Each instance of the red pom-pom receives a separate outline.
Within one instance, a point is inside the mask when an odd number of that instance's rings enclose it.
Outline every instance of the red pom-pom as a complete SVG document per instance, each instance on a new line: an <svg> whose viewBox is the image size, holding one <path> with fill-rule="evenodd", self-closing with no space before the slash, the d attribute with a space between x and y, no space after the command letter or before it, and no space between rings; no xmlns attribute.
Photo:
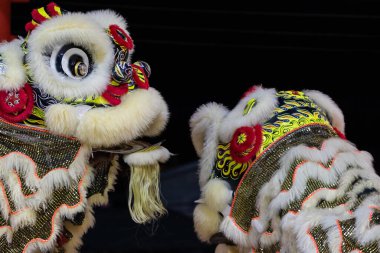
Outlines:
<svg viewBox="0 0 380 253"><path fill-rule="evenodd" d="M116 86L108 85L106 91L103 92L102 97L106 99L110 104L115 106L120 104L121 102L121 96L127 93L128 93L128 86L127 84L123 84L119 86Z"/></svg>
<svg viewBox="0 0 380 253"><path fill-rule="evenodd" d="M32 14L32 15L33 21L34 19L37 23L41 23L40 24L46 20L46 18L40 14L38 10L36 9L34 9L31 14Z"/></svg>
<svg viewBox="0 0 380 253"><path fill-rule="evenodd" d="M29 22L25 25L25 28L26 32L30 32L34 30L37 26L37 24L33 24L32 22L33 21Z"/></svg>
<svg viewBox="0 0 380 253"><path fill-rule="evenodd" d="M132 38L122 29L118 26L114 24L109 26L109 30L111 35L115 41L119 46L127 48L128 50L132 50L134 46L134 44Z"/></svg>
<svg viewBox="0 0 380 253"><path fill-rule="evenodd" d="M54 8L59 6L53 2L52 2L48 4L46 8L49 14L49 15L53 17L54 16L61 15L55 10L56 9Z"/></svg>
<svg viewBox="0 0 380 253"><path fill-rule="evenodd" d="M23 121L27 119L32 112L34 104L34 100L32 90L32 88L26 83L23 88L16 91L0 91L0 116L6 120L10 122L15 123Z"/></svg>
<svg viewBox="0 0 380 253"><path fill-rule="evenodd" d="M146 89L150 88L149 87L149 81L143 68L135 64L132 64L133 71L132 76L133 74L133 79L139 88Z"/></svg>

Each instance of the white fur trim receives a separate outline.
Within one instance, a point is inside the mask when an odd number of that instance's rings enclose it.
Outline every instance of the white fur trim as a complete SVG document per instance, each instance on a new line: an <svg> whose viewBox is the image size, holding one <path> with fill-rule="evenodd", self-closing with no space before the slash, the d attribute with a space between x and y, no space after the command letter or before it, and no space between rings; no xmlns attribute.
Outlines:
<svg viewBox="0 0 380 253"><path fill-rule="evenodd" d="M74 253L79 252L79 247L83 244L82 237L89 229L95 225L95 218L93 214L93 206L103 206L107 205L109 201L109 197L108 193L111 191L114 191L114 187L119 169L118 156L115 156L109 171L108 176L108 184L105 189L103 193L98 193L92 196L87 199L87 204L85 212L85 217L81 225L75 225L70 222L65 222L65 226L70 232L74 236L64 245L64 249L68 252L72 252Z"/></svg>
<svg viewBox="0 0 380 253"><path fill-rule="evenodd" d="M53 133L62 135L73 136L75 133L79 120L77 116L77 112L74 106L69 105L65 104L56 104L50 106L46 109L45 118L46 125L49 130Z"/></svg>
<svg viewBox="0 0 380 253"><path fill-rule="evenodd" d="M222 231L227 238L231 240L236 244L242 247L251 247L250 241L249 238L248 233L244 233L241 229L238 228L234 221L232 217L229 216L224 218L220 226L220 231Z"/></svg>
<svg viewBox="0 0 380 253"><path fill-rule="evenodd" d="M163 131L167 124L169 119L170 115L167 104L166 103L162 103L161 106L162 106L161 110L151 123L149 128L144 132L144 136L150 137L154 137L159 135Z"/></svg>
<svg viewBox="0 0 380 253"><path fill-rule="evenodd" d="M118 106L106 108L95 108L84 114L82 120L80 121L75 135L84 143L89 144L94 147L108 147L128 142L139 137L144 136L146 131L149 131L152 123L154 123L156 118L161 116L162 110L165 110L166 104L159 92L153 88L149 88L148 90L139 89L133 92L128 93L122 97L122 103Z"/></svg>
<svg viewBox="0 0 380 253"><path fill-rule="evenodd" d="M23 227L31 225L29 226L31 226L35 224L36 220L36 212L33 210L29 208L25 209L20 212L18 212L10 217L10 221L11 227L15 230L17 230Z"/></svg>
<svg viewBox="0 0 380 253"><path fill-rule="evenodd" d="M212 209L219 212L222 212L230 203L232 199L232 192L229 185L226 181L218 179L211 179L204 187L202 190L202 196L204 199L206 204Z"/></svg>
<svg viewBox="0 0 380 253"><path fill-rule="evenodd" d="M206 242L211 238L211 236L218 232L219 232L219 227L221 220L220 215L216 211L211 209L205 204L198 204L195 208L193 213L194 227L198 237L201 241Z"/></svg>
<svg viewBox="0 0 380 253"><path fill-rule="evenodd" d="M98 10L87 12L86 15L93 19L93 21L98 23L103 29L107 29L110 25L115 24L119 26L121 28L125 30L127 29L127 23L124 17L112 10L107 9L105 10Z"/></svg>
<svg viewBox="0 0 380 253"><path fill-rule="evenodd" d="M5 231L7 234L7 240L11 241L12 234L8 231L15 231L22 227L35 223L36 219L35 212L41 208L45 208L47 202L48 202L53 191L57 189L70 186L77 183L81 201L77 205L70 207L66 205L62 205L56 212L55 218L52 225L52 233L47 241L38 240L30 241L25 247L24 252L34 252L37 250L47 251L52 249L55 245L55 241L60 232L63 218L72 218L77 213L83 211L86 204L86 189L92 180L92 172L87 168L85 163L88 159L89 153L89 149L83 146L79 151L74 161L67 169L63 168L58 168L48 173L42 178L36 177L36 164L29 158L22 153L14 152L0 158L0 177L1 181L0 187L6 187L10 192L10 196L16 208L16 212L9 212L7 205L0 205L3 218L9 219L10 226ZM25 184L36 192L32 195L26 197L21 190L20 181L20 177L23 177ZM5 196L0 193L1 203L6 202ZM5 189L0 189L1 193ZM5 233L2 229L1 233Z"/></svg>
<svg viewBox="0 0 380 253"><path fill-rule="evenodd" d="M269 119L272 115L273 110L278 106L278 100L276 96L276 89L265 89L259 86L258 86L256 90L240 100L233 110L223 119L220 126L219 137L222 143L226 143L230 141L236 129L243 126L253 126L264 122ZM256 103L252 109L247 115L243 115L244 109L246 106L248 101L253 98L256 100Z"/></svg>
<svg viewBox="0 0 380 253"><path fill-rule="evenodd" d="M86 189L88 186L89 181L90 183L89 177L92 177L92 172L88 167L84 172L82 176L82 183L79 189L79 193L81 197L81 202L77 205L73 207L69 207L65 205L60 206L56 211L56 215L54 216L53 225L53 229L52 233L47 241L41 240L35 240L28 243L24 249L25 253L32 253L40 250L44 252L51 250L55 247L56 239L60 233L62 228L63 223L62 222L65 218L72 219L74 218L75 214L84 211L87 203L86 196Z"/></svg>
<svg viewBox="0 0 380 253"><path fill-rule="evenodd" d="M332 122L332 126L337 128L337 129L343 133L345 133L345 127L344 116L341 110L338 106L330 97L323 93L319 91L313 90L305 90L304 93L308 96L319 106L326 112L329 118Z"/></svg>
<svg viewBox="0 0 380 253"><path fill-rule="evenodd" d="M128 30L127 29L127 23L124 17L117 13L112 10L94 10L96 11L87 12L86 15L90 17L96 22L104 29L107 29L110 25L115 24L121 28L130 36L131 36ZM129 51L130 55L135 51L133 50Z"/></svg>
<svg viewBox="0 0 380 253"><path fill-rule="evenodd" d="M196 112L192 115L190 120L191 136L192 142L195 149L197 153L200 158L199 167L199 178L200 186L203 187L206 183L210 176L213 165L215 160L218 143L218 133L221 121L227 114L229 110L222 105L214 103L208 103L198 108Z"/></svg>
<svg viewBox="0 0 380 253"><path fill-rule="evenodd" d="M24 53L22 52L21 45L22 41L18 39L8 43L6 42L0 44L0 55L2 58L5 65L5 73L3 74L0 73L0 90L16 90L20 88L24 85L26 81L26 77L25 70L23 64L23 59Z"/></svg>
<svg viewBox="0 0 380 253"><path fill-rule="evenodd" d="M55 17L42 23L32 32L28 40L29 53L27 55L27 62L30 67L33 80L47 93L57 97L66 97L70 98L77 97L83 97L91 95L101 95L110 81L111 71L113 64L114 56L113 45L110 38L101 26L93 21L94 20L82 13L71 13ZM57 72L50 67L50 56L44 55L51 53L53 49L72 42L76 45L81 46L88 50L94 63L92 72L87 76L81 80L73 79Z"/></svg>
<svg viewBox="0 0 380 253"><path fill-rule="evenodd" d="M82 237L88 230L90 228L94 226L95 224L95 218L93 214L93 209L90 203L86 206L85 217L85 218L80 226L76 226L71 223L72 222L65 222L64 224L65 226L70 232L73 236L63 247L68 252L74 253L79 252L79 247L83 245Z"/></svg>
<svg viewBox="0 0 380 253"><path fill-rule="evenodd" d="M150 151L144 151L144 150L127 155L123 156L123 159L128 165L133 166L139 166L144 165L155 164L158 162L163 163L167 161L170 157L171 153L164 147L163 148L162 146L157 149Z"/></svg>

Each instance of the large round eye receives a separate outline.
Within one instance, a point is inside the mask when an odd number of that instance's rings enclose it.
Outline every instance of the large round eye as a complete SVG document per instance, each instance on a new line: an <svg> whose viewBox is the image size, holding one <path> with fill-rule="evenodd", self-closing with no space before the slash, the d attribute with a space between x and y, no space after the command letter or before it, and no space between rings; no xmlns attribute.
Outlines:
<svg viewBox="0 0 380 253"><path fill-rule="evenodd" d="M58 72L67 76L74 79L82 79L86 77L90 73L92 69L92 60L90 55L84 48L70 44L69 45L65 45L61 47L55 48L52 53L50 60L50 66Z"/></svg>

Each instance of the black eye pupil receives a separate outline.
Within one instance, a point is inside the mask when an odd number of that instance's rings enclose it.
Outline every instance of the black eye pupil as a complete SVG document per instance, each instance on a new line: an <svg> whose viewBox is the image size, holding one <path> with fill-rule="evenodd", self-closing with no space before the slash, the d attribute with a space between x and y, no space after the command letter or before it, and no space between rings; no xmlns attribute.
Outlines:
<svg viewBox="0 0 380 253"><path fill-rule="evenodd" d="M83 62L83 58L81 56L77 55L72 55L69 59L69 69L72 75L77 76L77 73L76 68L78 67L78 63L82 63Z"/></svg>
<svg viewBox="0 0 380 253"><path fill-rule="evenodd" d="M56 57L55 66L57 71L63 74L68 75L72 77L84 77L89 74L92 69L92 63L90 55L85 49L79 46L73 44L69 44L62 47L59 51ZM82 55L74 53L80 51ZM67 52L72 49L75 50L72 52ZM83 56L88 58L83 60ZM68 54L73 53L72 56ZM88 64L85 64L86 60ZM67 73L68 70L71 73ZM65 56L67 58L64 60Z"/></svg>

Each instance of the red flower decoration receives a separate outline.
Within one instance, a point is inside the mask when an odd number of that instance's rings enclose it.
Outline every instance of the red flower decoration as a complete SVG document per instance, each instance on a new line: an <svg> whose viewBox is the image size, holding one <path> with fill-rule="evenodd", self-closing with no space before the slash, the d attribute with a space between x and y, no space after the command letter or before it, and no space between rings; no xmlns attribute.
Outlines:
<svg viewBox="0 0 380 253"><path fill-rule="evenodd" d="M10 122L15 123L23 121L27 119L32 112L34 103L32 88L26 83L23 87L18 90L14 91L0 91L0 116L6 120Z"/></svg>
<svg viewBox="0 0 380 253"><path fill-rule="evenodd" d="M247 162L253 158L260 147L262 143L262 129L261 125L256 125L253 127L249 127L245 126L241 127L236 130L230 143L230 150L231 156L236 162L243 163Z"/></svg>

